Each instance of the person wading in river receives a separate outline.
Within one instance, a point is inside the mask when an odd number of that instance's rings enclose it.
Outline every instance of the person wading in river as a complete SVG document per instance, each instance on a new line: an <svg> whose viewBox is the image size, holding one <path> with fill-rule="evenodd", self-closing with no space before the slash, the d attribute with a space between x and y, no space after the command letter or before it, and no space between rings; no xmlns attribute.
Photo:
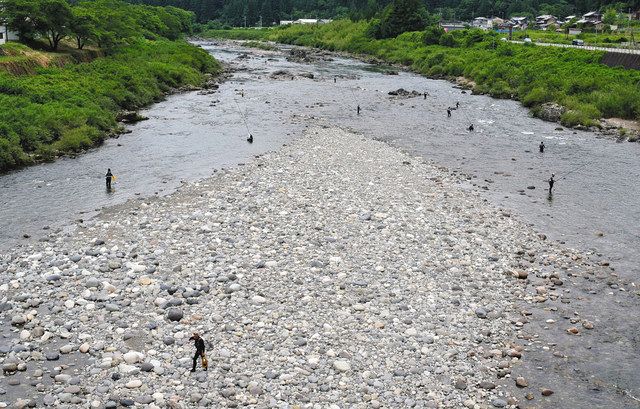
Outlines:
<svg viewBox="0 0 640 409"><path fill-rule="evenodd" d="M468 127L468 131L470 131L470 132L474 131L474 125L472 124Z"/></svg>
<svg viewBox="0 0 640 409"><path fill-rule="evenodd" d="M456 109L458 109L460 104L458 103L460 102L456 102Z"/></svg>
<svg viewBox="0 0 640 409"><path fill-rule="evenodd" d="M556 175L552 174L551 177L548 182L549 184L549 195L553 194L552 193L552 190L555 182L554 177Z"/></svg>
<svg viewBox="0 0 640 409"><path fill-rule="evenodd" d="M544 142L541 142L539 146L539 151L540 153L544 153L544 151L545 147Z"/></svg>
<svg viewBox="0 0 640 409"><path fill-rule="evenodd" d="M208 362L205 353L205 345L204 341L199 334L194 332L192 337L189 338L189 340L194 340L196 351L193 357L193 364L191 372L195 372L198 358L201 358L203 368L206 372L208 368Z"/></svg>
<svg viewBox="0 0 640 409"><path fill-rule="evenodd" d="M361 115L360 114L361 109L359 105L357 105L357 115Z"/></svg>
<svg viewBox="0 0 640 409"><path fill-rule="evenodd" d="M113 175L109 167L105 176L106 180L106 188L107 190L111 190L111 185L113 177Z"/></svg>
<svg viewBox="0 0 640 409"><path fill-rule="evenodd" d="M447 117L451 117L451 108L448 107L447 110Z"/></svg>

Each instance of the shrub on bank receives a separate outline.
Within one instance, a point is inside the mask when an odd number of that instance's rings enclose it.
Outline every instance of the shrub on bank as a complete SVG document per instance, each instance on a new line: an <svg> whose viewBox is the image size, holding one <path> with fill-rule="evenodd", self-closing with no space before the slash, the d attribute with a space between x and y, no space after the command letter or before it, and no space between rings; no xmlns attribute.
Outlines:
<svg viewBox="0 0 640 409"><path fill-rule="evenodd" d="M0 172L31 163L33 154L49 157L57 151L68 152L81 150L96 144L117 128L116 115L122 109L135 110L158 100L169 90L188 85L196 86L201 84L205 73L216 73L220 67L207 52L183 41L171 41L165 40L149 41L140 39L104 58L100 58L90 63L72 64L62 67L39 68L37 75L15 76L0 71L0 103L3 108L0 112Z"/></svg>

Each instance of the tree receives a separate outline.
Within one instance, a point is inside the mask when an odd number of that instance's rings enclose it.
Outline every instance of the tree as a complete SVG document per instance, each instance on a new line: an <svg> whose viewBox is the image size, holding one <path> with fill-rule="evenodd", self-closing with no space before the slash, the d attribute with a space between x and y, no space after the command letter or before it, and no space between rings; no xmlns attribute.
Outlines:
<svg viewBox="0 0 640 409"><path fill-rule="evenodd" d="M37 1L25 0L6 0L4 3L4 10L3 17L5 20L8 27L12 30L17 32L21 41L29 40L34 38L37 32L36 25L36 20L33 18L38 14L39 2Z"/></svg>
<svg viewBox="0 0 640 409"><path fill-rule="evenodd" d="M96 29L97 23L97 19L87 10L76 6L73 10L73 15L69 26L70 32L75 38L78 50L82 50L84 46L90 39L95 38L97 33Z"/></svg>
<svg viewBox="0 0 640 409"><path fill-rule="evenodd" d="M383 12L380 21L378 38L388 38L395 37L403 32L412 31L419 31L425 28L427 18L427 14L425 9L420 0L394 0L393 3L386 7Z"/></svg>
<svg viewBox="0 0 640 409"><path fill-rule="evenodd" d="M37 0L38 4L38 14L36 14L36 22L35 26L37 32L48 39L50 47L53 51L57 51L60 41L69 34L69 30L73 17L70 5L66 0Z"/></svg>
<svg viewBox="0 0 640 409"><path fill-rule="evenodd" d="M608 9L607 9L603 16L603 20L602 18L603 23L607 25L611 25L616 24L617 20L617 13L615 9L614 8L610 8Z"/></svg>

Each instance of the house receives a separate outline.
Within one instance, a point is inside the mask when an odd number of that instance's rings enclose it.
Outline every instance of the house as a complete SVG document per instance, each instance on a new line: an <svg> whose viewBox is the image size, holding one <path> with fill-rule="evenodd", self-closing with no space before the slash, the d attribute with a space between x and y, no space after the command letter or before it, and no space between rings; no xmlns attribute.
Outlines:
<svg viewBox="0 0 640 409"><path fill-rule="evenodd" d="M543 30L547 30L547 28L551 25L556 25L558 24L558 20L555 16L551 15L543 15L536 17L536 20L535 25L539 28Z"/></svg>
<svg viewBox="0 0 640 409"><path fill-rule="evenodd" d="M0 25L0 45L4 44L8 41L17 41L18 39L18 35L16 32L10 31L8 27L4 25Z"/></svg>
<svg viewBox="0 0 640 409"><path fill-rule="evenodd" d="M492 27L505 23L503 19L496 17L491 17L489 18L485 17L478 17L473 20L471 25L476 28L480 28L484 30L488 30L494 28Z"/></svg>
<svg viewBox="0 0 640 409"><path fill-rule="evenodd" d="M528 24L528 18L523 16L521 17L512 17L510 20L514 29L519 29L523 30L527 28Z"/></svg>
<svg viewBox="0 0 640 409"><path fill-rule="evenodd" d="M583 15L582 18L587 21L594 23L600 22L602 19L602 14L596 11L592 11Z"/></svg>
<svg viewBox="0 0 640 409"><path fill-rule="evenodd" d="M443 28L445 32L449 32L457 30L462 30L468 27L468 24L463 22L440 22L439 25Z"/></svg>
<svg viewBox="0 0 640 409"><path fill-rule="evenodd" d="M593 27L598 30L603 29L604 25L601 20L602 20L602 14L596 11L594 11L584 14L580 20L576 21L576 25L584 27Z"/></svg>

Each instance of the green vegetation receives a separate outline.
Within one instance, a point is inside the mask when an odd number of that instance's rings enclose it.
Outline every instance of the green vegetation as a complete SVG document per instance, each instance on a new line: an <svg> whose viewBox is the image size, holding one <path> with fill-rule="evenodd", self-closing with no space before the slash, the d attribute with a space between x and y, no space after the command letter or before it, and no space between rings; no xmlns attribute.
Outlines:
<svg viewBox="0 0 640 409"><path fill-rule="evenodd" d="M369 37L370 24L366 22L354 22L344 20L318 26L304 26L300 25L264 30L216 30L207 32L206 36L241 38L244 32L251 32L251 38L257 38L259 32L262 39L278 42L374 56L388 62L406 65L416 72L433 77L464 77L476 83L475 90L495 97L517 99L537 113L541 104L554 101L568 109L562 117L561 121L565 126L593 125L602 117L617 117L636 120L640 119L640 71L608 67L600 63L603 54L599 52L560 48L513 44L500 41L501 35L475 30L463 30L445 34L442 30L430 27L421 32L406 32L395 38L378 40Z"/></svg>
<svg viewBox="0 0 640 409"><path fill-rule="evenodd" d="M43 52L15 42L0 47L0 131L0 172L32 163L38 159L48 159L65 152L76 152L94 145L120 129L115 117L123 110L136 110L160 99L168 92L179 87L201 85L207 73L219 72L219 64L205 51L182 40L172 40L191 29L174 19L162 20L167 13L185 18L193 18L185 11L158 9L146 6L136 6L110 0L98 0L94 2L84 2L70 8L75 12L79 8L105 19L117 16L113 31L106 31L107 22L102 28L87 24L87 35L82 39L91 49L66 53ZM59 39L57 48L52 37L48 42L50 47L63 49L77 44L77 38L64 42L74 33L66 32L64 39ZM20 35L33 46L41 45L31 37L31 30L27 28ZM23 0L6 0L19 3ZM176 25L166 25L173 20ZM97 49L99 43L103 48Z"/></svg>
<svg viewBox="0 0 640 409"><path fill-rule="evenodd" d="M247 47L256 48L269 51L277 50L277 47L274 46L265 42L259 41L248 41L243 44L243 45Z"/></svg>

